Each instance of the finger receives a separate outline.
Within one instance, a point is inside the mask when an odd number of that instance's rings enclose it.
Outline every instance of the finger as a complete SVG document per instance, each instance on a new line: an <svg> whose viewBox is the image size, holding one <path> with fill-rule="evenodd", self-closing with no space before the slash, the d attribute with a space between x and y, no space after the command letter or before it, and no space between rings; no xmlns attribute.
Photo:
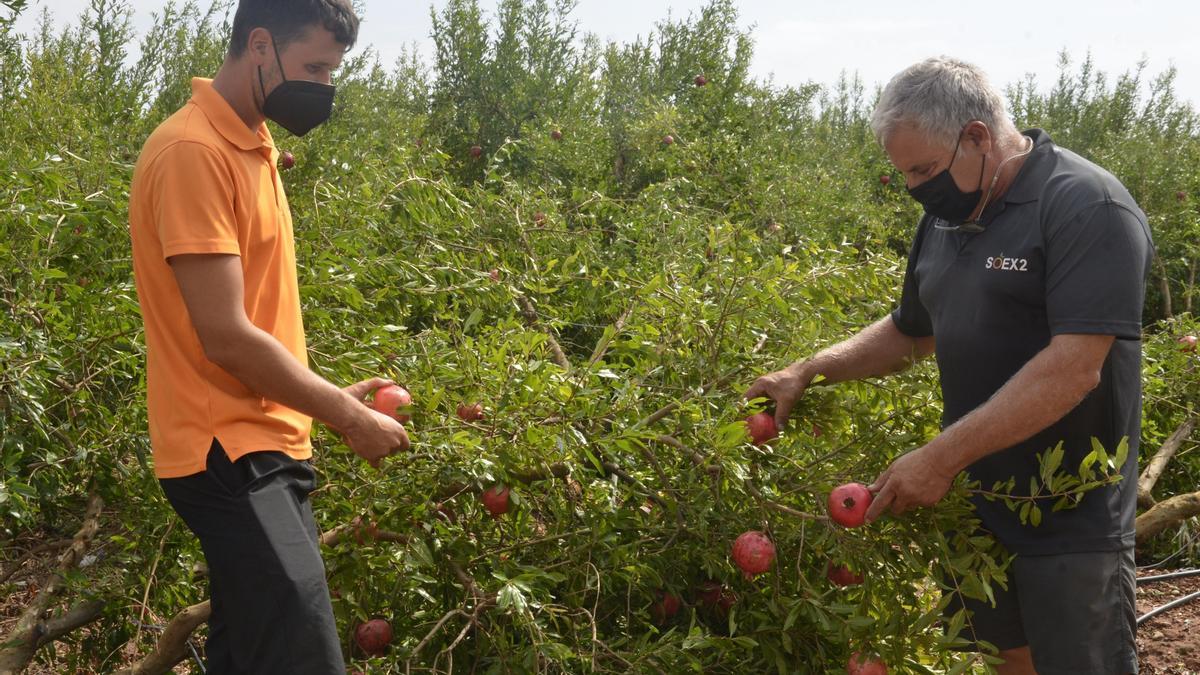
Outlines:
<svg viewBox="0 0 1200 675"><path fill-rule="evenodd" d="M346 389L351 395L360 400L364 400L367 394L385 386L393 384L391 380L379 377L372 378L356 383Z"/></svg>
<svg viewBox="0 0 1200 675"><path fill-rule="evenodd" d="M763 378L760 378L755 381L745 393L744 398L748 400L751 400L755 398L767 396L766 391L766 383Z"/></svg>
<svg viewBox="0 0 1200 675"><path fill-rule="evenodd" d="M898 516L903 514L912 508L913 508L914 504L912 500L901 494L897 494L893 500L890 508L891 514Z"/></svg>
<svg viewBox="0 0 1200 675"><path fill-rule="evenodd" d="M786 426L789 420L791 412L797 400L791 397L780 397L776 402L775 416L775 421L777 428L782 429Z"/></svg>
<svg viewBox="0 0 1200 675"><path fill-rule="evenodd" d="M405 429L401 426L401 432L402 440L401 451L407 451L410 449L411 445L410 439Z"/></svg>
<svg viewBox="0 0 1200 675"><path fill-rule="evenodd" d="M874 494L878 494L884 484L886 484L892 472L892 468L890 465L884 472L877 477L873 483L868 486L868 490Z"/></svg>
<svg viewBox="0 0 1200 675"><path fill-rule="evenodd" d="M879 492L873 499L865 517L867 522L874 522L883 512L895 499L895 494L893 484L889 481L882 486Z"/></svg>

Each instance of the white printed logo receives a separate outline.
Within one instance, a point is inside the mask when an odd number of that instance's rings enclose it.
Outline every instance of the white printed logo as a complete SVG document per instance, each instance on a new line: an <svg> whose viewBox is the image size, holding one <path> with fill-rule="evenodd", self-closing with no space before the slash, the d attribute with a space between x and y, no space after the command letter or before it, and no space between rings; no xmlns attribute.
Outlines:
<svg viewBox="0 0 1200 675"><path fill-rule="evenodd" d="M1016 271L1023 272L1027 271L1028 265L1027 259L1023 258L1015 258L1005 257L1002 252L1000 256L989 257L985 259L985 269L1007 271Z"/></svg>

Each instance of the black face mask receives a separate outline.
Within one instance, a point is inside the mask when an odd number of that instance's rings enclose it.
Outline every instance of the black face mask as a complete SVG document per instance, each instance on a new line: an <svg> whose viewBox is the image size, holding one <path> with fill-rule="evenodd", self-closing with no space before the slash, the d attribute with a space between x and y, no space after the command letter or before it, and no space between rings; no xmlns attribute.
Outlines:
<svg viewBox="0 0 1200 675"><path fill-rule="evenodd" d="M300 80L288 80L284 74L282 63L273 39L272 45L276 55L283 83L274 89L268 97L265 91L261 66L257 68L264 97L263 112L265 116L296 136L303 136L313 129L326 121L331 115L335 91L334 86L312 81Z"/></svg>
<svg viewBox="0 0 1200 675"><path fill-rule="evenodd" d="M950 165L945 170L914 188L908 190L909 195L923 206L927 214L946 221L952 225L960 225L970 216L983 197L982 179L986 162L986 153L981 164L979 186L974 192L964 192L959 189L950 171L956 157L961 139L961 132Z"/></svg>

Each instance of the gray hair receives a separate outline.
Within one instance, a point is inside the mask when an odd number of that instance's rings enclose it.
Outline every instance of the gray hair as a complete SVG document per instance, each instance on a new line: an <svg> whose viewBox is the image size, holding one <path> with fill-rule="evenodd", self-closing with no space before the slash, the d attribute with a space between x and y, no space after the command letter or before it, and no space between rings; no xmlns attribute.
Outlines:
<svg viewBox="0 0 1200 675"><path fill-rule="evenodd" d="M954 146L964 126L972 120L982 121L996 135L1016 128L1008 116L1002 95L992 85L983 71L973 64L943 56L926 59L909 67L892 78L881 94L871 119L871 128L878 142L883 146L895 130L903 125L914 128L932 141L942 144L948 149Z"/></svg>

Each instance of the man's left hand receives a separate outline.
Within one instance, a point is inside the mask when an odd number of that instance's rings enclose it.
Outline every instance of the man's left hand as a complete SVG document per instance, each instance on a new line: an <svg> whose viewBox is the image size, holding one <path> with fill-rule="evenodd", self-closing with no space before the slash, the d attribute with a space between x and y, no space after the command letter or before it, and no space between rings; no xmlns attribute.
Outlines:
<svg viewBox="0 0 1200 675"><path fill-rule="evenodd" d="M903 455L895 460L868 488L875 495L865 517L868 522L875 521L886 509L895 515L899 515L911 509L935 504L949 491L957 472L949 468L944 460L939 457L937 449L928 444Z"/></svg>

